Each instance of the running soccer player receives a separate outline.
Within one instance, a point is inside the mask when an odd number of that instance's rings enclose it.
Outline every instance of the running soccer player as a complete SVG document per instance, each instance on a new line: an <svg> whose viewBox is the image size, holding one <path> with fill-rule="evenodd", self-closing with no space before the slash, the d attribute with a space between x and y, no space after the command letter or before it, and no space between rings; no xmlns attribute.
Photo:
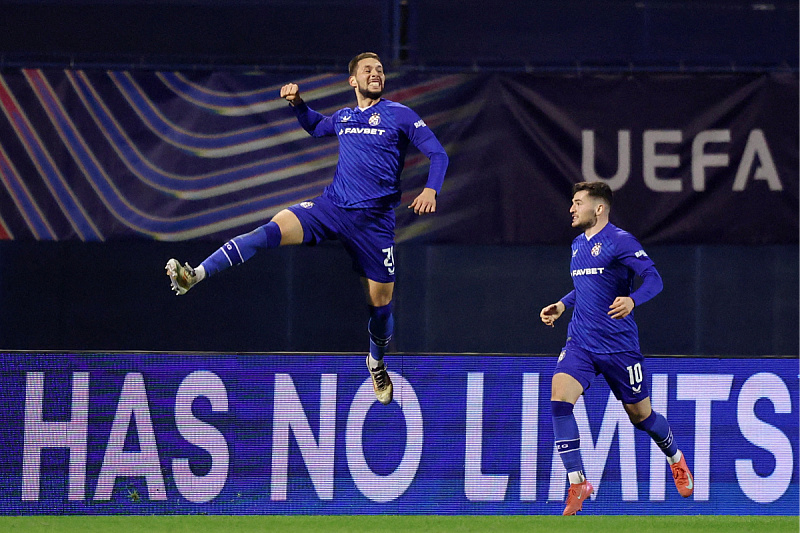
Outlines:
<svg viewBox="0 0 800 533"><path fill-rule="evenodd" d="M227 242L195 268L171 258L165 267L175 294L182 295L202 280L249 259L259 250L289 245L312 245L328 239L338 239L353 259L353 267L363 280L370 316L368 324L369 354L366 360L377 399L383 404L389 404L393 397L393 387L383 359L393 332L392 302L395 276L394 242L395 236L395 207L399 206L401 196L400 179L408 146L412 144L431 160L426 186L409 206L418 216L434 212L449 160L445 150L432 132L416 113L404 105L382 98L386 76L380 58L373 52L358 54L349 64L349 84L354 89L357 107L339 109L329 117L312 110L300 96L298 85L290 82L281 88L279 95L289 103L302 127L313 137L336 136L339 140L339 158L333 179L320 196L280 211L266 224Z"/></svg>
<svg viewBox="0 0 800 533"><path fill-rule="evenodd" d="M571 209L572 227L584 230L572 243L571 274L575 288L559 301L543 308L539 315L545 325L552 326L567 308L574 308L566 343L560 354L552 380L551 402L555 445L568 474L570 485L564 515L575 515L594 489L583 473L579 431L573 412L577 399L589 387L597 374L602 374L636 428L647 432L667 457L678 492L685 498L693 494L693 478L685 459L674 440L669 424L665 417L652 410L633 309L651 299L663 289L660 275L636 238L609 222L613 194L611 188L604 182L582 182L574 185ZM642 279L641 287L632 292L635 275Z"/></svg>

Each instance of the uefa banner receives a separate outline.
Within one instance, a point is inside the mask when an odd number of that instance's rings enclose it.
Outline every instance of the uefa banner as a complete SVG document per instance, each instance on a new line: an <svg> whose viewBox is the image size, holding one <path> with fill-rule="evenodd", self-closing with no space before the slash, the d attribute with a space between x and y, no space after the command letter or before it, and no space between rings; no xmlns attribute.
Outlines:
<svg viewBox="0 0 800 533"><path fill-rule="evenodd" d="M566 474L554 450L549 399L554 357L478 355L389 355L388 363L395 386L394 402L385 407L376 402L362 355L337 354L109 353L3 353L0 358L3 397L0 418L0 513L6 515L51 514L561 514L567 487ZM694 495L683 500L674 488L665 457L643 432L634 429L601 377L575 405L585 469L596 490L584 514L668 514L798 515L798 363L796 359L732 359L656 357L647 359L646 379L655 409L667 416L678 444L694 473Z"/></svg>
<svg viewBox="0 0 800 533"><path fill-rule="evenodd" d="M397 210L398 242L481 244L568 244L572 238L568 212L573 182L606 180L616 192L612 220L647 244L789 244L798 243L798 79L796 73L667 74L663 73L584 74L482 73L445 74L387 69L385 97L411 107L437 135L451 158L434 217L418 217L406 208L427 181L428 159L410 146L402 175L404 195ZM338 159L337 138L311 139L278 93L283 83L296 82L309 106L325 114L356 104L345 72L177 72L11 69L0 71L0 239L99 241L136 238L175 241L203 238L219 242L263 224L283 208L319 195L332 178Z"/></svg>

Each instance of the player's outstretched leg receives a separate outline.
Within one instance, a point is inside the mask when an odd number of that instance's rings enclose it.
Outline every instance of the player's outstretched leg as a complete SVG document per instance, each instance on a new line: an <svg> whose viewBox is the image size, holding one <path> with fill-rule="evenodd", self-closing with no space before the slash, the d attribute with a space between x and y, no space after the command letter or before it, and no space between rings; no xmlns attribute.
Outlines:
<svg viewBox="0 0 800 533"><path fill-rule="evenodd" d="M200 281L230 267L240 264L248 260L260 249L268 249L280 246L282 238L281 229L275 221L270 222L248 233L240 235L223 244L220 248L207 258L195 270L187 263L183 267L176 259L170 259L165 267L172 284L172 289L179 295L183 295L193 286Z"/></svg>
<svg viewBox="0 0 800 533"><path fill-rule="evenodd" d="M189 291L199 280L195 270L187 263L183 266L174 258L168 261L165 268L166 272L170 279L172 290L178 295L182 295Z"/></svg>
<svg viewBox="0 0 800 533"><path fill-rule="evenodd" d="M578 511L581 511L583 503L594 491L593 487L588 480L582 481L584 482L571 484L568 493L567 503L563 512L563 516L576 515Z"/></svg>
<svg viewBox="0 0 800 533"><path fill-rule="evenodd" d="M676 462L670 465L673 475L675 485L679 493L684 497L692 496L694 487L692 474L688 467L684 455L680 451L680 459Z"/></svg>

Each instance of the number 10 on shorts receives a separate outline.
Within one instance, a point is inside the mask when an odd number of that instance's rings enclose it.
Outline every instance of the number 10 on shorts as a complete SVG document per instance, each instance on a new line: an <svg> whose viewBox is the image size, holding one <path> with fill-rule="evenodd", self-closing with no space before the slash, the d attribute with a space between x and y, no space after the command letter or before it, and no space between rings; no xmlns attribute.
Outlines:
<svg viewBox="0 0 800 533"><path fill-rule="evenodd" d="M636 363L635 365L626 367L628 371L631 385L634 386L638 383L641 383L643 379L642 369L640 363Z"/></svg>

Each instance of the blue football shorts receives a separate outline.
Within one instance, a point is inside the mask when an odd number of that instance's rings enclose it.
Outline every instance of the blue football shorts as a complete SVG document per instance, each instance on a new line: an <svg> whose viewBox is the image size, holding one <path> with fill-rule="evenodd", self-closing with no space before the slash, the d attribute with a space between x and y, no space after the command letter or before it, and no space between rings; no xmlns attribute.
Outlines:
<svg viewBox="0 0 800 533"><path fill-rule="evenodd" d="M324 196L320 196L287 208L297 216L303 228L305 245L314 245L326 240L339 240L352 258L353 268L360 276L377 282L386 283L395 282L394 240L395 236L395 214L393 208L344 208L337 206Z"/></svg>
<svg viewBox="0 0 800 533"><path fill-rule="evenodd" d="M644 357L640 352L634 351L600 354L587 351L577 346L573 343L568 342L561 351L556 366L555 373L565 373L576 379L582 386L584 391L588 389L597 375L602 374L616 398L626 404L634 404L649 397L649 388L644 371Z"/></svg>

